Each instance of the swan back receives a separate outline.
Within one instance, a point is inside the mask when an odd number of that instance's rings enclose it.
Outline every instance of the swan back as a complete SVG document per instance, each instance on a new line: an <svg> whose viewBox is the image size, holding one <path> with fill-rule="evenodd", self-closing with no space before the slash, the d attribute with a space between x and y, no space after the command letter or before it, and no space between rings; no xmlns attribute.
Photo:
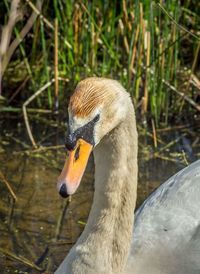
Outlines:
<svg viewBox="0 0 200 274"><path fill-rule="evenodd" d="M148 198L136 212L134 229L131 250L129 257L129 269L135 269L135 274L145 274L149 273L160 274L189 274L193 274L200 273L200 215L199 211L200 207L200 160L199 160L179 172L173 176L152 193Z"/></svg>

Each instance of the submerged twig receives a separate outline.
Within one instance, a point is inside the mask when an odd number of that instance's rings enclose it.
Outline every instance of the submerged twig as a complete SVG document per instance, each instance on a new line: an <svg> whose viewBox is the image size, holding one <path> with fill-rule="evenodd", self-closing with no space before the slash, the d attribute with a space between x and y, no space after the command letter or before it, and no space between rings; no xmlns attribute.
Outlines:
<svg viewBox="0 0 200 274"><path fill-rule="evenodd" d="M15 201L13 198L11 202L10 202L8 215L7 220L9 230L11 230L11 228L13 224L14 218L13 219L15 208Z"/></svg>
<svg viewBox="0 0 200 274"><path fill-rule="evenodd" d="M43 271L43 269L35 264L35 263L21 256L17 256L17 255L5 249L1 248L0 249L0 253L4 254L6 256L10 257L10 258L19 262L23 264L39 271Z"/></svg>
<svg viewBox="0 0 200 274"><path fill-rule="evenodd" d="M10 136L8 137L16 143L19 144L25 149L31 148L30 147L30 146L26 144L26 143L19 139L13 136Z"/></svg>
<svg viewBox="0 0 200 274"><path fill-rule="evenodd" d="M171 127L161 128L157 129L157 132L163 132L174 131L183 129L188 128L192 127L191 126L190 124L186 124L184 125L170 126Z"/></svg>
<svg viewBox="0 0 200 274"><path fill-rule="evenodd" d="M37 146L31 130L27 113L27 108L26 110L27 105L28 105L39 95L45 90L49 87L55 82L55 78L52 79L52 80L47 83L42 87L38 90L30 97L25 101L22 107L24 118L25 123L28 134L29 137L34 148L37 148ZM68 79L63 79L65 78L58 77L58 80L63 81L68 81Z"/></svg>
<svg viewBox="0 0 200 274"><path fill-rule="evenodd" d="M12 95L9 99L8 102L8 104L10 104L12 100L16 97L21 90L26 84L29 79L30 79L30 75L29 75L27 76L26 76L24 80Z"/></svg>
<svg viewBox="0 0 200 274"><path fill-rule="evenodd" d="M38 265L42 263L45 259L49 251L49 249L47 246L44 251L36 261L36 265Z"/></svg>
<svg viewBox="0 0 200 274"><path fill-rule="evenodd" d="M180 162L179 161L175 159L165 156L156 154L155 156L154 154L155 158L159 158L159 159L171 162L176 163Z"/></svg>
<svg viewBox="0 0 200 274"><path fill-rule="evenodd" d="M138 125L138 129L145 135L149 136L150 137L153 139L154 137L152 133L147 131L147 130L142 127ZM159 143L163 145L165 145L165 141L164 143L157 135L156 140L157 138L157 143Z"/></svg>
<svg viewBox="0 0 200 274"><path fill-rule="evenodd" d="M158 157L159 154L167 149L168 149L179 141L182 137L186 135L186 133L184 134L181 136L180 136L174 140L173 140L167 144L167 145L163 147L158 151L153 154L155 155L153 156Z"/></svg>
<svg viewBox="0 0 200 274"><path fill-rule="evenodd" d="M189 164L188 161L186 157L185 151L183 150L182 149L182 154L183 160L186 166L190 165Z"/></svg>
<svg viewBox="0 0 200 274"><path fill-rule="evenodd" d="M30 138L32 144L36 149L37 147L34 137L33 137L29 122L27 113L26 108L29 103L33 100L41 93L50 86L53 85L51 84L55 81L54 77L50 82L47 83L41 88L25 101L25 103L24 103L22 108L23 110L24 119L25 123L29 138Z"/></svg>
<svg viewBox="0 0 200 274"><path fill-rule="evenodd" d="M61 213L60 211L60 216L59 214L56 226L55 233L53 240L53 242L57 241L59 238L59 236L61 232L63 221L66 213L67 207L68 209L69 204L71 201L71 197L69 197L65 202L64 200L64 204Z"/></svg>
<svg viewBox="0 0 200 274"><path fill-rule="evenodd" d="M16 195L11 186L11 185L7 180L2 172L0 170L0 178L2 181L6 186L12 196L15 201L17 201L18 200Z"/></svg>

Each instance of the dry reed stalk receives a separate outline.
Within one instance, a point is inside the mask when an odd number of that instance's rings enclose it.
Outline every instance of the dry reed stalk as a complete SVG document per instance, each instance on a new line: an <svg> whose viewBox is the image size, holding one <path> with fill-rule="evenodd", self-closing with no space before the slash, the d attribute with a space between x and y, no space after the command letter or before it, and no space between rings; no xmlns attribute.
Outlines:
<svg viewBox="0 0 200 274"><path fill-rule="evenodd" d="M10 107L1 107L0 109L0 113L3 112L19 113L22 112L22 108ZM53 111L44 109L32 108L26 108L26 111L30 113L41 113L45 114L50 113Z"/></svg>
<svg viewBox="0 0 200 274"><path fill-rule="evenodd" d="M2 78L6 67L5 63L7 63L8 65L7 58L7 51L10 43L12 31L13 31L14 26L16 23L19 17L18 6L19 8L20 0L13 0L11 3L11 7L8 21L7 25L4 26L2 30L1 38L0 43L0 96L2 93Z"/></svg>
<svg viewBox="0 0 200 274"><path fill-rule="evenodd" d="M38 9L30 0L26 0L27 3L36 14L39 15L41 20L43 20L43 21L47 26L53 30L54 30L54 28L52 24L42 15L40 10L38 10Z"/></svg>
<svg viewBox="0 0 200 274"><path fill-rule="evenodd" d="M140 14L140 20L139 18L140 22L140 26L142 27L143 30L144 25L143 27L144 23L144 15L143 4L141 3L139 4Z"/></svg>
<svg viewBox="0 0 200 274"><path fill-rule="evenodd" d="M143 5L144 4L140 3L140 26L141 34L140 41L141 41L138 54L138 73L136 81L135 92L135 98L138 99L139 97L139 87L140 87L142 72L141 74L142 62L143 56L144 42L143 44L144 39L145 27L145 22L143 18L144 15L143 10Z"/></svg>
<svg viewBox="0 0 200 274"><path fill-rule="evenodd" d="M165 64L165 59L164 42L162 38L161 39L159 46L159 71L160 79L163 79L164 75L165 67L164 68ZM163 82L161 80L161 83L159 85L159 90L158 95L159 99L158 104L159 106L157 108L160 116L160 112L161 110L163 105L164 99L163 97L166 96L163 92L162 90L163 86Z"/></svg>
<svg viewBox="0 0 200 274"><path fill-rule="evenodd" d="M129 54L130 50L127 37L128 36L124 35L123 40L124 40L124 44L127 54Z"/></svg>
<svg viewBox="0 0 200 274"><path fill-rule="evenodd" d="M14 52L19 45L25 37L29 32L31 28L32 28L35 21L37 17L37 15L33 10L33 12L28 20L26 24L23 28L19 34L19 35L10 45L7 51L6 56L6 62L4 64L3 71L4 71L8 64ZM42 6L42 1L40 0L38 0L36 4L37 9L40 10L41 10Z"/></svg>
<svg viewBox="0 0 200 274"><path fill-rule="evenodd" d="M125 34L124 30L125 28L122 20L120 18L119 20L119 27L121 34L122 35L125 48L127 54L129 54L130 51L127 37Z"/></svg>
<svg viewBox="0 0 200 274"><path fill-rule="evenodd" d="M200 105L195 102L190 98L182 92L181 92L178 90L173 86L165 80L163 79L162 78L162 82L170 89L176 93L186 101L190 104L196 109L199 111L200 111Z"/></svg>
<svg viewBox="0 0 200 274"><path fill-rule="evenodd" d="M200 81L197 77L196 75L192 74L190 78L190 82L197 88L200 90Z"/></svg>
<svg viewBox="0 0 200 274"><path fill-rule="evenodd" d="M74 30L74 51L75 59L77 62L78 54L78 43L79 27L79 13L80 7L78 3L75 3L74 12L73 20Z"/></svg>
<svg viewBox="0 0 200 274"><path fill-rule="evenodd" d="M133 69L136 55L137 47L136 48L137 44L139 35L140 27L140 26L138 23L136 30L134 42L132 51L132 55L129 69L129 79L131 79L131 77L130 77L133 72Z"/></svg>
<svg viewBox="0 0 200 274"><path fill-rule="evenodd" d="M198 58L200 50L200 43L199 41L197 48L195 52L195 55L194 60L192 65L191 74L195 72L194 71L196 67L198 60Z"/></svg>
<svg viewBox="0 0 200 274"><path fill-rule="evenodd" d="M145 76L144 91L144 95L143 99L144 97L143 108L143 113L145 113L147 112L148 104L148 88L149 82L148 84L149 73L150 57L150 33L151 32L147 31L145 33L144 45L146 46L144 46L146 54L146 67Z"/></svg>
<svg viewBox="0 0 200 274"><path fill-rule="evenodd" d="M96 28L96 33L95 31L95 27L92 21L92 33L93 33L92 37L93 41L92 40L93 45L91 50L92 56L92 68L95 67L96 63L96 59L98 46L100 40L100 36L102 31L102 27L103 21L100 20L98 23L98 28Z"/></svg>
<svg viewBox="0 0 200 274"><path fill-rule="evenodd" d="M195 38L199 41L200 41L200 37L189 31L188 29L181 25L177 23L175 19L171 16L163 6L159 3L158 2L156 3L152 2L156 5L159 6L159 7L169 18L178 28L184 30L182 31L186 32Z"/></svg>
<svg viewBox="0 0 200 274"><path fill-rule="evenodd" d="M58 95L59 90L58 77L58 21L56 17L54 24L55 24L54 27L55 28L54 31L54 73L55 81L54 85L55 89L55 109L57 110L59 106Z"/></svg>
<svg viewBox="0 0 200 274"><path fill-rule="evenodd" d="M123 0L122 5L125 22L126 27L127 26L129 32L133 31L132 30L132 25L130 21L129 21L127 8L126 4L128 3L124 0Z"/></svg>
<svg viewBox="0 0 200 274"><path fill-rule="evenodd" d="M154 143L154 147L157 148L157 137L156 130L155 126L154 119L151 119L152 124L153 138Z"/></svg>
<svg viewBox="0 0 200 274"><path fill-rule="evenodd" d="M50 23L47 18L45 18L43 14L38 9L30 0L26 0L27 3L36 14L40 16L40 18L50 29L54 30L54 28L53 24ZM61 36L62 39L68 48L72 49L72 47L70 43L66 40L67 39ZM60 33L59 34L60 36Z"/></svg>
<svg viewBox="0 0 200 274"><path fill-rule="evenodd" d="M161 60L160 64L161 62L161 72L163 76L165 61L165 55L164 46L164 42L162 38L160 45Z"/></svg>
<svg viewBox="0 0 200 274"><path fill-rule="evenodd" d="M95 60L95 30L93 22L91 22L91 68L95 67L94 66Z"/></svg>
<svg viewBox="0 0 200 274"><path fill-rule="evenodd" d="M129 27L128 24L129 26L128 21L129 23L128 18L128 14L126 5L126 1L124 0L122 1L122 5L124 17L125 24ZM128 30L131 31L131 29Z"/></svg>
<svg viewBox="0 0 200 274"><path fill-rule="evenodd" d="M92 22L93 22L94 25L96 30L99 31L101 35L101 40L107 49L110 55L111 59L115 59L116 62L115 53L114 51L108 42L105 36L101 31L101 26L100 24L100 28L94 19L91 15L89 11L84 3L80 2L80 4L86 14L90 17ZM117 65L119 65L118 59L117 61ZM98 40L99 42L100 40L100 39Z"/></svg>
<svg viewBox="0 0 200 274"><path fill-rule="evenodd" d="M21 43L24 38L29 32L33 25L37 16L37 14L33 11L25 26L23 28L16 39L10 44L10 42L12 31L16 23L19 16L19 14L17 10L19 5L19 1L15 1L13 0L11 4L11 9L8 23L4 28L2 34L2 40L0 44L0 95L1 93L1 84L3 75L16 49ZM41 10L42 5L42 1L38 0L36 4L37 10Z"/></svg>
<svg viewBox="0 0 200 274"><path fill-rule="evenodd" d="M178 94L180 96L192 106L199 111L200 111L200 105L195 102L190 98L182 92L181 92L172 85L169 82L162 78L162 83L166 86L171 90ZM151 75L154 75L154 71L150 69L149 71ZM142 66L145 70L146 68L146 67L143 63Z"/></svg>
<svg viewBox="0 0 200 274"><path fill-rule="evenodd" d="M190 90L189 89L189 86L191 82L192 75L195 75L193 74L197 64L199 54L200 50L200 43L199 41L197 48L195 52L195 54L192 66L190 75L189 80L187 84L186 91Z"/></svg>
<svg viewBox="0 0 200 274"><path fill-rule="evenodd" d="M175 58L174 48L170 47L170 53L169 51L170 57L170 74L169 72L170 79L173 79L174 71L175 67L174 69L174 56ZM176 40L176 25L173 25L172 28L172 42L173 44Z"/></svg>

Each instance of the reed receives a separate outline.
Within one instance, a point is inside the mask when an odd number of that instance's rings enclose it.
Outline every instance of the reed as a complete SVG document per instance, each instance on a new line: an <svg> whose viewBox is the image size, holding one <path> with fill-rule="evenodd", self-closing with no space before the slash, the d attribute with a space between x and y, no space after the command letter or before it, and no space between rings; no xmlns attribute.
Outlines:
<svg viewBox="0 0 200 274"><path fill-rule="evenodd" d="M156 127L161 123L168 124L171 118L180 111L176 103L178 95L168 88L172 86L176 89L182 89L180 77L181 72L185 66L187 71L191 71L190 76L195 74L198 68L197 61L199 50L199 40L197 34L200 21L195 6L195 0L189 0L182 4L178 1L166 1L162 4L147 0L141 1L137 0L133 1L87 1L55 0L44 2L42 9L42 15L36 20L28 38L21 43L10 63L14 62L17 58L24 62L28 74L30 79L25 85L29 85L28 93L25 88L20 91L24 98L28 98L47 82L51 81L57 69L60 77L65 77L69 79L67 90L69 90L82 78L96 75L118 79L129 91L136 105L138 113L148 117L150 124L153 118ZM66 84L60 83L59 91L51 91L53 87L49 87L47 92L34 102L32 107L44 107L52 108L53 95L59 96L60 104L66 96ZM186 90L179 90L195 101L194 89L189 77L183 80L186 81ZM24 18L16 24L13 36L20 32L21 27L26 19ZM183 106L182 110L188 111L191 107L182 97L179 101ZM55 46L54 32L54 24L56 18L58 42ZM26 5L27 13L32 12L30 3ZM5 5L4 9L9 9L8 2L4 0ZM58 63L58 69L53 67ZM5 92L4 96L11 96ZM167 87L163 82L169 83ZM190 18L190 26L187 19ZM24 102L18 102L19 106ZM54 60L55 56L59 60ZM24 79L19 79L20 83ZM55 47L57 54L55 55Z"/></svg>

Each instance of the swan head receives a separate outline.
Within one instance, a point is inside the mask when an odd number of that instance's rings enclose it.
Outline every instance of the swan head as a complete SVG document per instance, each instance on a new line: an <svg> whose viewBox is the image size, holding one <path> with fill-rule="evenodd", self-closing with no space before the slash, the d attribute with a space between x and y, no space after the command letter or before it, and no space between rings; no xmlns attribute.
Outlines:
<svg viewBox="0 0 200 274"><path fill-rule="evenodd" d="M95 146L101 141L101 139L125 119L127 112L127 100L130 100L129 95L121 85L117 81L109 79L92 77L81 81L77 86L73 94L70 99L68 110L69 117L68 126L68 131L66 139L66 147L69 153L69 157L66 161L63 169L57 183L59 193L63 197L67 197L75 192L79 185L87 164L90 154Z"/></svg>

